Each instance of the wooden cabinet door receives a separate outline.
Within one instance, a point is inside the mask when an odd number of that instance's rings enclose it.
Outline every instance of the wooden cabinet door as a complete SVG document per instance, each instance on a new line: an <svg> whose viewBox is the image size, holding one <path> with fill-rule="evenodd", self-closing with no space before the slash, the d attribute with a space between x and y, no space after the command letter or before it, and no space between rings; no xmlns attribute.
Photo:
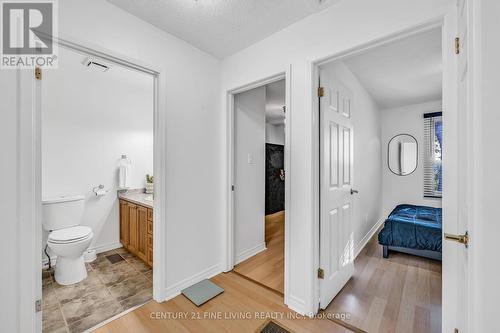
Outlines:
<svg viewBox="0 0 500 333"><path fill-rule="evenodd" d="M147 262L149 266L153 267L153 249L152 247L148 247L148 251ZM149 237L151 237L150 235Z"/></svg>
<svg viewBox="0 0 500 333"><path fill-rule="evenodd" d="M138 206L133 204L128 203L129 231L129 250L134 253L136 253L138 246Z"/></svg>
<svg viewBox="0 0 500 333"><path fill-rule="evenodd" d="M138 236L137 251L137 255L141 260L147 261L147 251L148 231L147 208L140 206L138 208Z"/></svg>
<svg viewBox="0 0 500 333"><path fill-rule="evenodd" d="M147 239L148 237L147 250L147 262L149 266L153 267L153 210L148 208L148 234Z"/></svg>
<svg viewBox="0 0 500 333"><path fill-rule="evenodd" d="M126 248L130 247L129 246L130 239L129 226L129 218L128 203L124 201L120 200L120 207L119 211L120 217L120 241L122 245Z"/></svg>

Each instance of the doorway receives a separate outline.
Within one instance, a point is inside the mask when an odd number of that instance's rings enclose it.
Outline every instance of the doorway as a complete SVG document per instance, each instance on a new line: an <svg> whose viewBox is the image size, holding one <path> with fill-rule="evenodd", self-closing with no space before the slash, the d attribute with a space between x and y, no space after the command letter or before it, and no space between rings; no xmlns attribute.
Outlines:
<svg viewBox="0 0 500 333"><path fill-rule="evenodd" d="M42 272L42 331L49 332L65 329L74 332L84 331L122 312L143 304L152 299L152 246L148 246L148 237L153 238L153 193L144 191L153 172L153 122L154 80L151 75L136 71L62 46L59 50L59 67L55 70L46 72L41 83L41 104L42 216L44 255L45 266ZM68 87L68 82L75 77L79 78Z"/></svg>
<svg viewBox="0 0 500 333"><path fill-rule="evenodd" d="M446 130L454 125L445 121L448 110L443 109L444 53L442 26L432 26L322 63L318 66L319 146L319 196L320 200L319 243L319 269L318 274L320 306L327 313L337 316L339 324L371 332L399 331L412 332L441 332L442 310L441 290L442 286L442 251L443 209L442 198L446 193L442 186L442 180L445 174L452 171L456 166L443 163L443 151L456 144ZM447 146L442 146L443 136L447 136Z"/></svg>
<svg viewBox="0 0 500 333"><path fill-rule="evenodd" d="M284 163L286 114L285 101L285 79L237 94L234 99L235 157L235 243L236 259L234 272L240 274L283 294L284 290L284 241L285 207L285 172Z"/></svg>
<svg viewBox="0 0 500 333"><path fill-rule="evenodd" d="M229 251L231 257L229 265L234 272L282 295L286 295L286 211L288 204L286 199L289 186L286 178L289 152L288 138L289 120L287 113L287 84L286 75L280 74L271 78L231 91L228 96L232 100L230 113L232 126L231 189L232 204L230 210L233 217L230 222L230 227L233 245Z"/></svg>

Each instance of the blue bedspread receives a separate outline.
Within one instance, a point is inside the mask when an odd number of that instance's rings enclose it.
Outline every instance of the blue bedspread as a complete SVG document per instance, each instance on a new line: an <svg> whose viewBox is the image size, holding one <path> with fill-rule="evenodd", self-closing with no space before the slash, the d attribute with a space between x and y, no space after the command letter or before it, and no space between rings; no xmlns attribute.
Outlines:
<svg viewBox="0 0 500 333"><path fill-rule="evenodd" d="M442 252L442 209L423 206L419 206L403 204L397 206L391 213L385 222L384 227L378 235L378 240L381 245L404 247L412 249L426 250Z"/></svg>

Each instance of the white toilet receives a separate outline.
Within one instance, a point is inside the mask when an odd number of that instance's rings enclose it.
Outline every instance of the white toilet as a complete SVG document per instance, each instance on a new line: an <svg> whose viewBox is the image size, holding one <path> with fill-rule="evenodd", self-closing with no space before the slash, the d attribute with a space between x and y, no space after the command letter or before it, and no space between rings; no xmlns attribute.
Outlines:
<svg viewBox="0 0 500 333"><path fill-rule="evenodd" d="M84 261L84 253L90 245L93 238L93 233L91 228L86 226L79 226L82 220L84 207L84 196L62 196L64 197L47 198L42 201L42 218L43 228L49 232L47 244L50 249L57 255L57 262L55 268L55 278L56 282L62 285L68 285L80 282L87 277L87 273Z"/></svg>

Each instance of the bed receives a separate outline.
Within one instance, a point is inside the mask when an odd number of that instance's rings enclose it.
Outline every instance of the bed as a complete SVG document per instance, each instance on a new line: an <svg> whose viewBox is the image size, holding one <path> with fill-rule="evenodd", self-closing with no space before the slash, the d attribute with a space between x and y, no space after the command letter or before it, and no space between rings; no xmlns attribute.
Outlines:
<svg viewBox="0 0 500 333"><path fill-rule="evenodd" d="M379 244L383 245L383 257L388 259L389 251L397 251L438 260L442 259L442 209L424 206L419 206L404 204L397 206L390 214L386 220L383 229L379 232L378 237Z"/></svg>

